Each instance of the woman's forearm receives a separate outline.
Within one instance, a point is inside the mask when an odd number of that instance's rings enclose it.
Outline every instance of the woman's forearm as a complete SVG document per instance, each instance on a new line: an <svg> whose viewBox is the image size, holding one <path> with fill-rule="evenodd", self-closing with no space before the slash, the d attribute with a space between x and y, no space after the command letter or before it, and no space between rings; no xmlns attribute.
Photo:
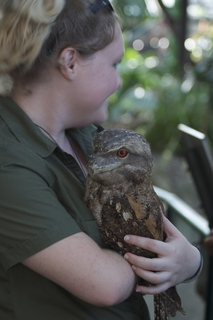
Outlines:
<svg viewBox="0 0 213 320"><path fill-rule="evenodd" d="M101 249L94 241L85 234L81 232L60 241L42 251L23 261L24 265L59 285L77 297L89 303L101 306L108 306L116 304L126 299L134 291L138 278L127 261L121 256L113 251Z"/></svg>

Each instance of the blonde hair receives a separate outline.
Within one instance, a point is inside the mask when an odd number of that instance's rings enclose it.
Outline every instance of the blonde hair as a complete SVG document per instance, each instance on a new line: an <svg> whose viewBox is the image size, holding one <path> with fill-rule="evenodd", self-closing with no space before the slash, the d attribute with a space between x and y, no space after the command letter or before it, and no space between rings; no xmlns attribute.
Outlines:
<svg viewBox="0 0 213 320"><path fill-rule="evenodd" d="M45 40L49 35L54 21L63 8L66 0L0 0L0 74L8 74L17 67L21 65L24 71L29 70L37 57Z"/></svg>
<svg viewBox="0 0 213 320"><path fill-rule="evenodd" d="M17 79L21 78L29 81L35 78L39 71L44 69L46 65L57 59L63 49L71 45L74 48L83 56L88 56L108 45L113 40L114 36L116 23L118 19L111 7L107 5L102 6L95 14L89 7L98 0L0 0L0 74L8 74Z"/></svg>

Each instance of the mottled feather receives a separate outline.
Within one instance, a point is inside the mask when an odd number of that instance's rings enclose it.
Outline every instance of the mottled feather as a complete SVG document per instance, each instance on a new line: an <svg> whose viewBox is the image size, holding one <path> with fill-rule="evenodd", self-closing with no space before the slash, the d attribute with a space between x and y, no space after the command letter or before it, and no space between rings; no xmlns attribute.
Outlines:
<svg viewBox="0 0 213 320"><path fill-rule="evenodd" d="M97 222L101 238L107 244L113 249L123 254L129 252L151 258L157 256L151 252L138 247L127 244L124 240L125 234L132 234L139 235L163 241L165 236L163 230L162 216L164 213L164 208L153 188L152 181L152 169L153 163L151 151L149 144L143 136L133 131L122 129L103 130L94 138L93 142L94 154L91 158L88 164L88 173L85 198L85 202L92 212ZM181 307L181 301L174 286L165 292L154 296L155 314L155 320L167 320L170 315L174 317L177 310L184 313Z"/></svg>

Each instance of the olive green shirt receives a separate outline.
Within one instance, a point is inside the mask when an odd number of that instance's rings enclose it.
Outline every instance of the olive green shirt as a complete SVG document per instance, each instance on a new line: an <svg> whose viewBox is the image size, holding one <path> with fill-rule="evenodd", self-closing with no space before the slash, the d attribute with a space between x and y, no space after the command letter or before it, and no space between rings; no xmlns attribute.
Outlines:
<svg viewBox="0 0 213 320"><path fill-rule="evenodd" d="M80 300L59 286L24 266L20 262L47 247L71 235L82 231L87 234L102 247L105 247L99 236L96 222L91 213L84 204L83 200L85 189L85 179L77 163L73 157L59 149L56 144L47 137L41 131L30 119L19 106L7 97L0 97L0 319L5 320L92 320L96 319L101 320L148 320L149 316L145 302L140 294L134 294L121 304L107 308L100 308ZM74 138L80 146L86 158L92 153L91 141L98 128L92 125L84 128L67 130L68 134Z"/></svg>

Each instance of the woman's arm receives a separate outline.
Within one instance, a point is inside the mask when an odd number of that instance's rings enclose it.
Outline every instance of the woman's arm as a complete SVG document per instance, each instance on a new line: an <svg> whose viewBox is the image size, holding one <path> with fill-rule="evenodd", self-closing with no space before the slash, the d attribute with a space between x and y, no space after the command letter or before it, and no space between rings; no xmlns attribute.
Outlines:
<svg viewBox="0 0 213 320"><path fill-rule="evenodd" d="M138 246L156 253L158 258L150 259L128 253L124 256L128 263L118 254L110 250L103 250L89 237L85 233L81 232L64 239L47 248L23 261L23 264L36 272L61 286L77 297L85 301L98 306L108 306L116 304L126 299L134 290L139 278L140 277L155 285L150 287L138 286L137 291L143 294L157 294L166 290L170 287L174 286L193 276L199 268L200 264L200 253L198 249L189 243L187 239L164 217L164 230L167 235L166 242L131 235L125 237L126 242Z"/></svg>
<svg viewBox="0 0 213 320"><path fill-rule="evenodd" d="M170 287L174 286L182 282L196 274L201 265L201 256L199 250L191 244L188 241L174 226L166 217L163 218L164 226L164 230L167 236L165 242L142 237L132 236L132 235L125 237L125 241L153 252L157 254L158 258L151 259L137 256L129 253L125 255L125 259L131 264L133 269L138 276L155 285L150 287L140 286L137 287L137 291L143 294L157 294L166 290Z"/></svg>
<svg viewBox="0 0 213 320"><path fill-rule="evenodd" d="M102 249L89 237L85 233L81 232L64 239L56 243L36 254L28 258L21 263L59 285L77 297L89 303L99 306L108 306L116 304L126 299L135 289L138 278L133 271L130 265L118 254L112 251Z"/></svg>

